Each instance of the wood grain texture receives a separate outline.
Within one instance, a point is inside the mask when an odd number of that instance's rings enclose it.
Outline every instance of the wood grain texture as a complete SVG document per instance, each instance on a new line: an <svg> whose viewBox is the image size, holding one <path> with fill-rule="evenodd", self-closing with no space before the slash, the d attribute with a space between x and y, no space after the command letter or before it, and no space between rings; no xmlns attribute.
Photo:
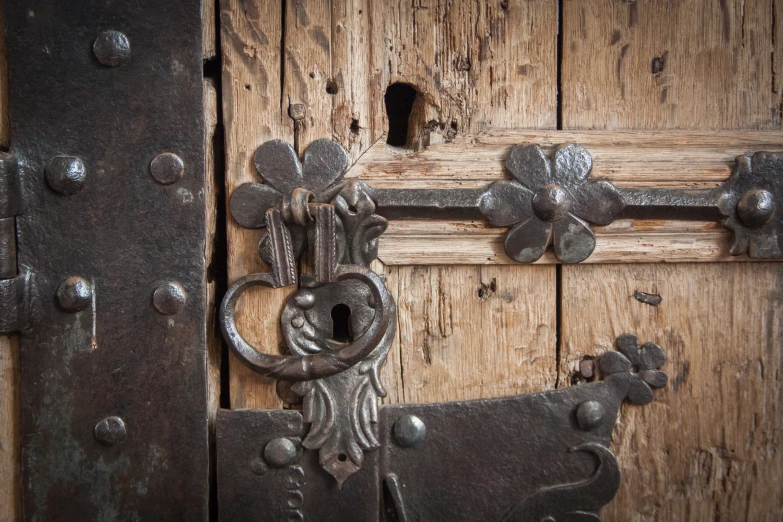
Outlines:
<svg viewBox="0 0 783 522"><path fill-rule="evenodd" d="M495 130L472 136L458 136L449 143L440 144L409 154L401 154L379 139L349 171L348 177L359 177L377 188L424 188L483 187L504 176L503 163L510 147L515 144L537 143L550 152L557 144L571 142L582 143L593 155L593 179L608 179L619 186L714 187L732 174L736 156L759 150L783 150L783 133L771 131L665 131L551 131ZM699 262L748 260L747 256L731 256L729 252L732 234L715 222L621 220L605 227L594 227L597 243L595 251L585 262L590 263L695 261ZM451 264L514 264L505 254L503 244L507 229L492 228L484 221L415 221L394 221L381 239L379 257L386 265ZM551 250L537 264L557 263Z"/></svg>
<svg viewBox="0 0 783 522"><path fill-rule="evenodd" d="M205 265L210 267L214 261L217 229L217 202L219 187L215 184L218 180L216 171L217 161L215 154L215 136L218 124L218 102L216 86L213 79L207 77L204 81L205 150L206 220L206 240ZM216 320L216 314L219 303L216 303L216 292L217 280L205 273L207 294L206 305L207 363L208 406L210 441L214 435L215 417L220 404L220 375L222 351L222 340L219 327Z"/></svg>
<svg viewBox="0 0 783 522"><path fill-rule="evenodd" d="M659 342L668 355L669 387L656 393L656 401L647 407L623 406L616 428L613 446L624 474L618 495L602 512L602 520L672 522L688 520L776 522L783 518L781 435L781 375L783 270L779 264L715 264L562 266L560 386L573 382L580 357L607 351L616 336L626 332L638 333L642 341ZM563 126L567 129L606 128L665 129L780 128L780 76L772 73L779 64L782 40L772 36L773 30L780 32L780 2L728 0L718 2L649 0L632 2L606 0L564 1L563 96ZM655 308L632 297L636 290L660 295L663 301ZM650 62L657 56L664 57L663 70L653 75Z"/></svg>
<svg viewBox="0 0 783 522"><path fill-rule="evenodd" d="M387 285L394 296L398 307L398 335L389 358L383 372L388 376L387 386L391 391L386 403L427 403L514 395L554 388L556 379L555 338L555 271L548 267L526 267L525 271L496 266L406 266L402 267L386 267Z"/></svg>
<svg viewBox="0 0 783 522"><path fill-rule="evenodd" d="M636 129L692 128L705 129L778 128L781 122L780 57L781 4L779 0L723 0L717 1L691 0L669 1L647 0L565 0L562 72L563 92L563 128Z"/></svg>
<svg viewBox="0 0 783 522"><path fill-rule="evenodd" d="M242 183L259 180L253 165L253 153L264 142L271 139L283 139L293 143L294 126L282 104L281 65L281 46L283 35L283 16L282 1L258 1L222 0L220 4L220 19L222 66L222 97L225 134L226 189L228 197ZM250 291L240 300L237 317L239 327L249 342L274 353L282 339L277 320L283 301L291 293L291 289L256 289ZM274 382L257 375L231 355L229 362L231 403L233 407L278 407L282 405L274 390ZM268 270L257 254L257 246L262 231L241 229L229 216L227 223L229 285L245 274Z"/></svg>
<svg viewBox="0 0 783 522"><path fill-rule="evenodd" d="M418 93L418 116L411 119L417 142L423 146L448 141L463 134L497 126L513 128L554 128L556 121L556 73L557 5L553 2L509 2L507 9L495 2L458 2L448 6L435 2L371 2L367 0L299 0L280 2L222 0L221 30L224 65L224 112L227 131L227 171L229 196L235 187L254 178L250 157L264 139L280 138L293 143L301 153L314 138L332 138L345 146L354 162L383 137L388 125L384 103L385 88L396 81L411 84ZM478 385L471 391L460 390L460 381L478 382L478 369L463 367L464 374L439 370L437 365L417 368L421 340L412 334L394 342L401 366L391 360L385 370L391 400L435 400L480 395ZM249 341L269 352L280 343L278 315L287 292L251 291L241 302L240 328ZM523 365L502 370L497 362L484 361L486 392L493 395L541 382L553 386L554 361L538 375L545 362L543 358L531 369ZM280 407L272 382L254 375L231 359L231 407ZM549 300L538 313L552 330L554 298L550 281L555 269L507 265L492 273L498 280L508 279L512 289L523 280L529 293ZM255 250L260 234L242 231L229 219L229 280L262 269ZM415 275L421 282L440 280L442 288L478 289L484 281L481 268L467 267L424 267ZM483 356L480 329L458 326L456 334L432 335L433 353L460 353L475 361ZM444 390L414 393L395 373L410 371L420 383L429 378ZM518 322L514 336L532 342L541 337L539 323ZM412 332L425 331L424 317L400 308L399 319ZM463 318L483 308L472 301L454 299L451 312ZM524 299L508 303L497 298L497 313L519 313ZM384 268L388 278L413 284L408 273L398 275L396 266ZM406 290L409 298L417 299L424 287ZM548 343L550 354L555 340L551 335L541 345ZM531 277L549 269L551 277ZM260 85L266 90L263 96L254 93Z"/></svg>
<svg viewBox="0 0 783 522"><path fill-rule="evenodd" d="M21 503L22 491L20 451L21 447L20 372L18 343L15 338L0 335L0 520L9 521L21 520Z"/></svg>
<svg viewBox="0 0 783 522"><path fill-rule="evenodd" d="M216 57L217 51L217 32L216 9L216 0L202 0L202 24L203 58L205 61Z"/></svg>

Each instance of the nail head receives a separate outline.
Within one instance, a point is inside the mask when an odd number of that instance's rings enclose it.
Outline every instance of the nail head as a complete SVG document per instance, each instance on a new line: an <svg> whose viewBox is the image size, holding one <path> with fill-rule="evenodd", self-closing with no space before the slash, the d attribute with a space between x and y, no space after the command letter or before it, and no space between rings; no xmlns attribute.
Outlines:
<svg viewBox="0 0 783 522"><path fill-rule="evenodd" d="M56 297L59 305L64 311L75 313L83 310L90 305L92 298L92 288L90 283L83 278L76 276L72 276L61 282L56 291Z"/></svg>
<svg viewBox="0 0 783 522"><path fill-rule="evenodd" d="M45 178L48 186L56 192L62 195L74 195L81 191L84 185L86 177L86 170L84 165L80 158L73 156L56 156L50 160L45 169Z"/></svg>
<svg viewBox="0 0 783 522"><path fill-rule="evenodd" d="M180 179L184 173L184 164L181 158L175 154L169 152L165 152L158 155L151 161L150 166L151 173L155 180L162 184L168 185L174 183Z"/></svg>
<svg viewBox="0 0 783 522"><path fill-rule="evenodd" d="M99 443L109 446L119 443L125 438L127 433L126 426L122 418L115 416L111 416L105 418L96 424L94 431L94 436Z"/></svg>
<svg viewBox="0 0 783 522"><path fill-rule="evenodd" d="M131 53L129 41L126 35L122 32L109 30L102 33L95 40L93 46L93 52L100 63L109 67L116 67L125 63L130 59Z"/></svg>
<svg viewBox="0 0 783 522"><path fill-rule="evenodd" d="M161 314L168 315L173 315L178 313L184 306L186 302L186 294L184 288L179 284L175 282L168 282L159 286L155 291L153 295L153 302L155 307Z"/></svg>

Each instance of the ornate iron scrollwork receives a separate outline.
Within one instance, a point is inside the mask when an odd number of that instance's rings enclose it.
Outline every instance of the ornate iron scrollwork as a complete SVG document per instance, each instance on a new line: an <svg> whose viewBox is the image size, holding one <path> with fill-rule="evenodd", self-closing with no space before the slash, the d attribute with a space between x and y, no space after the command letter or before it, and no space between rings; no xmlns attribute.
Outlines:
<svg viewBox="0 0 783 522"><path fill-rule="evenodd" d="M652 388L666 386L665 357L659 346L649 343L639 346L634 335L620 336L617 349L599 359L603 381L567 389L515 397L443 404L378 406L378 398L386 394L379 375L396 330L396 307L382 280L367 267L377 254L378 239L387 226L386 217L435 217L440 213L484 215L496 226L513 226L506 241L507 252L518 261L535 262L551 241L560 260L575 263L588 257L596 242L587 223L607 224L627 208L622 192L608 182L588 180L592 158L578 144L559 147L550 160L538 146L513 147L505 165L515 180L496 182L482 191L437 191L375 190L359 180L343 181L349 160L339 145L320 139L309 146L301 163L290 146L278 140L263 144L255 154L255 164L264 183L241 185L232 197L231 212L238 223L249 228L267 228L259 243L259 255L272 267L270 272L241 277L228 291L219 313L225 336L237 356L259 374L295 382L289 389L302 399L302 412L255 412L278 420L263 426L254 422L252 412L222 412L217 426L222 514L233 520L254 512L245 500L239 508L236 495L264 503L263 513L302 519L311 510L324 520L366 520L378 518L377 503L383 503L388 516L399 520L466 519L539 520L598 520L595 512L612 498L619 484L619 470L609 447L612 428L622 400L645 405L653 399ZM286 302L279 319L289 355L264 354L245 341L236 329L235 308L240 295L250 286L280 287L299 283L299 288ZM313 276L298 277L296 262L306 247L313 265ZM281 470L295 471L296 479L280 479ZM248 448L255 448L256 456L237 457ZM273 514L281 505L287 512Z"/></svg>

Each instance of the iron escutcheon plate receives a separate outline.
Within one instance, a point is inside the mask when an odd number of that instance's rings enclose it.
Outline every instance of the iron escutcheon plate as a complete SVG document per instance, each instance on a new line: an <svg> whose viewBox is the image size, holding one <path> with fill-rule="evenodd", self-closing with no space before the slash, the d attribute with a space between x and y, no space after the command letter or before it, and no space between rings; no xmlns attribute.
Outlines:
<svg viewBox="0 0 783 522"><path fill-rule="evenodd" d="M4 2L9 73L12 153L19 159L26 211L17 219L19 266L33 274L34 296L32 322L21 338L24 517L28 520L205 520L208 513L208 464L205 353L205 207L204 140L200 2L196 0L126 2L35 0Z"/></svg>

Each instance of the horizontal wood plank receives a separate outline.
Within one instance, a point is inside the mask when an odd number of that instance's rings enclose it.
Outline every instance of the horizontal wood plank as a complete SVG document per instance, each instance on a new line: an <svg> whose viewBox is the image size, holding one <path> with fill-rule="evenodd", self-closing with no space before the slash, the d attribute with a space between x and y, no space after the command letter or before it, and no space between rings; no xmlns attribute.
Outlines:
<svg viewBox="0 0 783 522"><path fill-rule="evenodd" d="M651 186L678 188L715 187L732 174L736 156L760 150L783 150L783 133L770 131L703 132L699 131L583 131L579 132L503 130L456 138L452 142L432 146L420 151L404 153L389 147L381 139L365 153L349 172L347 177L359 177L376 188L478 188L508 176L503 169L503 163L510 147L515 144L535 143L550 151L558 144L574 142L584 145L593 155L592 179L608 179L620 187ZM620 220L606 227L594 227L597 240L596 250L586 263L648 262L692 262L748 260L747 256L732 257L729 253L732 234L714 222L627 220ZM418 221L394 221L381 239L379 258L385 265L436 264L512 264L502 248L506 229L492 228L482 221ZM543 264L558 262L550 251L537 262Z"/></svg>

